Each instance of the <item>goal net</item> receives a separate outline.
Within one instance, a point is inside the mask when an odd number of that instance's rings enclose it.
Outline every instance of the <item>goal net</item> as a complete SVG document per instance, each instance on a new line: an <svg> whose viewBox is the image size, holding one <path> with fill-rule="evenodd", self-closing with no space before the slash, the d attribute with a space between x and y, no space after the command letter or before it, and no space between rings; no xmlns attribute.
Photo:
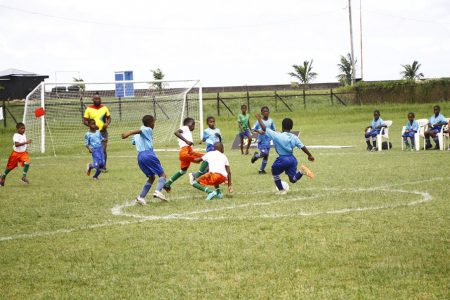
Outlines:
<svg viewBox="0 0 450 300"><path fill-rule="evenodd" d="M34 141L29 147L30 152L44 152L56 154L73 149L83 150L84 146L84 135L88 129L83 123L84 110L89 106L93 105L92 98L97 94L101 97L102 103L110 110L112 122L108 128L110 146L120 145L121 133L128 130L138 129L142 125L141 118L147 114L152 115L157 119L154 131L154 148L168 148L177 147L174 131L181 126L184 118L190 117L196 120L196 129L194 133L200 136L203 129L202 96L200 81L185 80L187 81L154 81L146 82L126 81L103 83L74 82L65 84L61 83L56 84L43 82L26 97L23 121L26 125L26 135ZM39 117L39 108L44 108L45 114Z"/></svg>

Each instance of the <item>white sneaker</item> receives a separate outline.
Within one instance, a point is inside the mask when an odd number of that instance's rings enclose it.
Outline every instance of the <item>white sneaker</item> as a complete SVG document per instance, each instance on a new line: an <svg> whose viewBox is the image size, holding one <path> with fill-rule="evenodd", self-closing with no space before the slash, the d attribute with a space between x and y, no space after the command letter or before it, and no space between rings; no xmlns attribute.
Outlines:
<svg viewBox="0 0 450 300"><path fill-rule="evenodd" d="M287 193L287 191L285 190L281 190L277 192L276 191L276 195L286 195Z"/></svg>
<svg viewBox="0 0 450 300"><path fill-rule="evenodd" d="M145 199L140 197L139 195L135 200L138 204L142 205L146 205L146 203Z"/></svg>
<svg viewBox="0 0 450 300"><path fill-rule="evenodd" d="M154 191L153 196L154 198L158 198L163 201L167 202L167 200L164 194L158 191Z"/></svg>
<svg viewBox="0 0 450 300"><path fill-rule="evenodd" d="M189 181L190 185L193 185L195 180L194 175L194 173L190 173L188 174L189 178Z"/></svg>

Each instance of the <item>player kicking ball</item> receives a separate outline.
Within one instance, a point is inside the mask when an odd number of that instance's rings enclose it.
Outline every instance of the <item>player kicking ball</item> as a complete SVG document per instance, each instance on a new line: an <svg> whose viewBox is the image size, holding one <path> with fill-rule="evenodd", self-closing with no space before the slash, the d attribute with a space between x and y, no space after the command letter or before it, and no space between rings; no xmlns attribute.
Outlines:
<svg viewBox="0 0 450 300"><path fill-rule="evenodd" d="M208 194L206 200L212 200L213 198L217 198L222 199L223 195L220 190L220 184L228 183L228 192L231 193L233 192L231 180L231 171L228 159L224 154L224 145L220 142L214 143L214 151L210 151L200 158L196 159L197 163L201 161L209 163L209 172L203 175L196 179L192 182L192 186ZM209 188L206 186L213 186L214 188Z"/></svg>
<svg viewBox="0 0 450 300"><path fill-rule="evenodd" d="M280 133L267 128L260 114L255 114L262 131L272 140L276 151L279 155L272 166L272 173L274 182L281 196L287 193L287 191L283 186L280 176L283 172L287 174L291 183L294 183L301 179L303 175L311 178L315 178L315 174L304 165L301 165L299 172L297 169L298 162L293 153L293 149L297 147L303 151L308 156L308 160L312 162L316 160L300 140L299 138L290 132L293 127L293 122L289 117L282 120L282 132Z"/></svg>
<svg viewBox="0 0 450 300"><path fill-rule="evenodd" d="M155 175L159 176L159 180L156 188L153 194L153 198L158 198L163 201L168 201L162 191L163 187L166 181L166 175L160 162L153 149L153 129L155 125L155 118L150 115L145 115L142 120L143 124L140 129L129 131L122 134L122 139L125 139L134 134L132 142L136 147L138 154L138 164L143 173L148 177L148 179L141 191L140 195L136 198L136 202L142 205L146 205L145 198L155 180Z"/></svg>

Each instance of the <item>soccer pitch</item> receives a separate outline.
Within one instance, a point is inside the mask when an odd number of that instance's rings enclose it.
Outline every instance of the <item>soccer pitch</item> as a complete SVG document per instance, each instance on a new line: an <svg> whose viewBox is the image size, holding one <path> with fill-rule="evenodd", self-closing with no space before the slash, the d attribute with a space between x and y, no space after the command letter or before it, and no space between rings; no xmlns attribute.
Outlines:
<svg viewBox="0 0 450 300"><path fill-rule="evenodd" d="M240 298L245 299L295 298L340 299L442 299L449 298L450 217L450 151L401 152L400 132L409 111L414 111L418 119L432 115L432 104L351 107L334 107L270 114L280 130L282 117L291 117L304 145L346 145L355 147L346 149L310 149L317 161L313 163L306 162L306 157L299 149L294 153L316 173L317 179L302 178L297 184L291 184L288 195L277 197L271 175L257 175L260 160L251 165L250 156L241 156L238 150L230 150L237 128L235 117L217 117L217 127L222 130L226 144L225 153L230 160L235 193L221 200L205 201L206 195L190 186L186 175L173 184L168 203L155 201L146 206L132 206L131 202L137 195L146 179L137 166L135 148L127 141L111 144L108 153L108 173L102 175L96 183L84 174L85 165L91 158L80 139L80 146L56 157L31 155L30 186L21 185L19 171L15 170L8 175L5 187L0 188L0 298L9 299L113 298L146 299ZM380 109L382 119L395 121L389 132L394 149L378 153L365 151L363 131L371 120L373 109ZM179 169L178 152L157 152L168 177ZM1 134L1 168L5 165L10 148L13 130L3 130ZM450 116L450 103L440 103L443 115ZM268 170L276 155L272 149ZM253 109L251 123L255 121Z"/></svg>

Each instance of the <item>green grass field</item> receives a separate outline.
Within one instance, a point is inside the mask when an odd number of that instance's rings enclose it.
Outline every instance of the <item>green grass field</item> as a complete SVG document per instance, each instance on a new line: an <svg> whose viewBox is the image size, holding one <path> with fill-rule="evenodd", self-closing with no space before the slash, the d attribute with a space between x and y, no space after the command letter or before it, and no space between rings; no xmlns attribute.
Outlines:
<svg viewBox="0 0 450 300"><path fill-rule="evenodd" d="M90 156L81 146L70 152L54 157L33 154L28 187L20 183L20 171L16 170L8 175L5 187L0 188L0 299L191 299L195 298L220 299L448 299L450 295L450 202L450 151L400 152L400 132L409 111L415 111L417 118L430 117L433 105L380 105L382 118L394 120L391 130L392 150L379 153L366 152L362 129L371 121L373 107L327 107L272 114L279 129L282 118L288 116L294 118L294 130L300 130L302 141L307 145L350 145L350 149L310 149L317 161L307 164L317 175L316 180L302 179L296 184L291 184L289 193L281 197L276 195L271 175L257 175L259 161L252 165L249 157L229 149L237 129L234 118L222 116L216 120L224 135L227 154L231 164L235 192L222 200L204 201L206 194L189 187L187 175L174 184L169 203L155 201L144 207L130 205L146 180L137 165L135 149L126 141L110 144L108 173L102 174L99 181L94 182L83 173ZM13 129L2 129L0 137L0 162L3 168L9 155ZM177 152L159 152L158 156L169 176L179 169ZM450 103L440 103L444 115L450 115ZM306 156L297 150L296 155L304 163ZM269 166L276 155L272 151Z"/></svg>

